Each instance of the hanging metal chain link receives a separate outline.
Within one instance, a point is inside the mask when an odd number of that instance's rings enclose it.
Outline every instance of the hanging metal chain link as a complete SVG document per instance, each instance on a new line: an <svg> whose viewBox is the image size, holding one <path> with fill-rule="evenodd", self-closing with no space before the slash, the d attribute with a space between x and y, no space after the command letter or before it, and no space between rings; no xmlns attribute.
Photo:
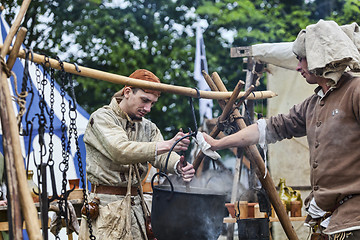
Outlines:
<svg viewBox="0 0 360 240"><path fill-rule="evenodd" d="M61 121L61 129L62 133L61 137L62 149L62 161L59 165L59 169L62 173L63 177L62 181L61 196L62 196L58 203L60 212L59 211L60 216L58 219L59 222L61 222L61 217L64 217L66 222L66 226L68 226L67 209L67 197L66 193L67 177L67 173L69 166L69 159L71 139L71 131L69 131L69 139L66 145L66 132L67 130L65 116L66 109L65 98L65 73L63 63L57 56L57 59L60 65L61 70L59 74L61 82L60 86L60 93L62 100L60 105L61 107L62 118ZM58 235L56 235L56 239L60 239ZM56 225L60 228L61 224ZM65 205L63 209L64 203Z"/></svg>
<svg viewBox="0 0 360 240"><path fill-rule="evenodd" d="M30 98L30 102L29 102L25 116L25 127L21 128L21 123L19 126L19 132L20 136L28 136L29 140L27 148L27 155L26 170L26 174L28 174L28 170L30 161L31 143L32 139L33 121L35 119L29 120L28 120L34 97L33 85L30 77L29 68L29 55L31 51L27 49L26 51L24 69L23 74L22 87L21 91L24 92L26 91L31 97ZM36 78L40 78L40 74L38 77L38 67L36 70Z"/></svg>
<svg viewBox="0 0 360 240"><path fill-rule="evenodd" d="M72 76L72 74L68 74L68 77L70 89L70 96L72 99L72 106L71 108L71 103L69 100L69 105L70 111L69 110L70 123L70 128L73 131L76 148L76 157L78 161L78 166L80 174L80 177L83 185L83 189L84 205L86 210L86 214L87 222L89 230L90 238L91 240L95 240L96 238L93 234L93 232L91 220L90 215L89 204L86 191L86 179L84 175L83 167L81 159L81 153L79 144L78 139L78 135L76 122L77 116L76 106L77 106L76 98L74 88L74 82Z"/></svg>
<svg viewBox="0 0 360 240"><path fill-rule="evenodd" d="M91 220L89 216L89 206L86 192L86 188L84 172L81 159L81 154L78 139L78 135L76 122L77 118L76 104L76 100L74 90L74 85L72 75L65 72L64 66L62 61L58 57L57 59L59 62L61 70L59 73L60 77L61 83L60 93L62 98L61 107L61 111L62 115L61 124L62 134L61 138L62 144L62 154L63 160L59 166L60 170L63 174L62 186L62 196L64 196L64 199L60 200L61 204L64 202L66 206L63 208L67 209L67 194L66 190L67 178L66 178L69 167L69 162L71 150L71 146L72 138L74 138L76 149L76 156L78 163L81 180L84 186L83 190L84 204L86 208L87 222L89 229L90 239L94 240L96 239L93 233L92 227ZM66 130L65 111L66 113L65 94L66 96L65 88L67 85L70 86L70 92L71 100L69 100L69 120L70 118L68 133L68 140L66 145ZM65 210L65 216L66 226L68 226L67 210ZM58 239L58 236L55 237ZM62 209L60 206L60 210Z"/></svg>
<svg viewBox="0 0 360 240"><path fill-rule="evenodd" d="M54 126L54 114L55 116L54 107L54 101L55 103L54 96L55 83L54 78L55 72L53 68L50 68L50 108L49 123L50 121L49 128L49 137L50 135L49 144L49 153L48 164L49 166L53 166L54 165L53 152L54 142L53 144Z"/></svg>
<svg viewBox="0 0 360 240"><path fill-rule="evenodd" d="M45 94L45 87L47 84L46 73L47 75L46 70L47 66L50 66L49 58L45 55L45 61L43 67L43 75L42 79L38 82L39 102L39 104L40 114L36 114L37 118L38 116L39 131L38 129L39 135L39 140L41 156L42 157L46 155L45 136L46 123L47 123L46 119L45 112L49 115L46 102L44 92Z"/></svg>
<svg viewBox="0 0 360 240"><path fill-rule="evenodd" d="M38 142L40 146L40 159L39 163L36 162L34 157L34 163L37 168L38 176L38 184L39 188L41 187L40 195L39 200L40 198L41 221L43 232L43 239L48 240L48 214L49 204L47 184L46 176L47 178L46 169L48 165L43 159L46 155L45 134L46 125L47 123L45 113L49 114L49 113L45 99L45 87L48 82L46 78L47 73L46 70L50 66L49 57L45 56L43 67L43 75L41 79L40 70L37 73L37 84L39 100L39 104L40 114L36 113L35 115L38 119L38 134L39 138Z"/></svg>

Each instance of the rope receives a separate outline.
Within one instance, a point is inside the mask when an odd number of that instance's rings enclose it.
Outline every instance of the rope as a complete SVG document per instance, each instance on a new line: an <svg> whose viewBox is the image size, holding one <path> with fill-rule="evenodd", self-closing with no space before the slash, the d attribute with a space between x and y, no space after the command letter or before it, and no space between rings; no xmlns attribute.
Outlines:
<svg viewBox="0 0 360 240"><path fill-rule="evenodd" d="M1 55L0 57L0 63L2 67L2 69L6 74L9 79L11 75L11 71L6 64L4 59Z"/></svg>
<svg viewBox="0 0 360 240"><path fill-rule="evenodd" d="M26 111L26 102L25 98L28 96L28 92L26 91L22 91L19 95L17 88L17 78L14 72L11 71L11 75L13 76L14 80L15 92L16 96L12 96L13 101L17 103L19 106L19 111L17 117L16 117L18 126L21 122L21 120Z"/></svg>
<svg viewBox="0 0 360 240"><path fill-rule="evenodd" d="M17 90L17 79L15 74L8 67L6 63L4 58L1 55L0 58L0 62L2 69L5 73L7 76L7 78L10 78L12 75L14 79L15 90L16 96L14 96L12 97L14 102L15 101L18 104L20 109L16 118L17 120L17 124L19 125L21 121L23 115L25 114L26 110L26 102L25 98L27 97L28 93L29 92L24 91L19 94Z"/></svg>

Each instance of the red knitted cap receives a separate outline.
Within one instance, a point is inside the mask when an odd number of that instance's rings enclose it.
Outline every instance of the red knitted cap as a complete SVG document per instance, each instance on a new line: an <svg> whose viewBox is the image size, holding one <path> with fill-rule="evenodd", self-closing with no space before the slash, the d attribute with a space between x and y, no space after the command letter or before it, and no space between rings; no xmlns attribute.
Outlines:
<svg viewBox="0 0 360 240"><path fill-rule="evenodd" d="M150 71L145 69L138 69L129 76L131 78L133 78L147 81L160 83L160 81L158 77ZM143 91L147 93L151 93L159 97L161 92L153 90L147 89L142 89ZM127 87L133 87L131 86L124 86Z"/></svg>

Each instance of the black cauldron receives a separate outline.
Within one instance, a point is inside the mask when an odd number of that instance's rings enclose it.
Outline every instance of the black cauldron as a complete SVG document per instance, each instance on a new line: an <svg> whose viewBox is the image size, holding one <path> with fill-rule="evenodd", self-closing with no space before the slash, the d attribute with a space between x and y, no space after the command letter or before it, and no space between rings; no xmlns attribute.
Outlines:
<svg viewBox="0 0 360 240"><path fill-rule="evenodd" d="M248 240L269 240L269 219L267 218L250 218L246 219L241 219L237 220L238 228L238 235L239 239Z"/></svg>
<svg viewBox="0 0 360 240"><path fill-rule="evenodd" d="M175 186L171 185L161 185L153 186L153 194L151 218L152 229L157 240L216 240L221 233L224 215L225 195L216 193L212 190L200 188L180 186Z"/></svg>
<svg viewBox="0 0 360 240"><path fill-rule="evenodd" d="M238 231L238 235L239 239L244 240L269 240L270 236L269 229L269 218L249 218L245 219L237 219ZM268 196L263 188L259 189L253 188L257 193L257 197L259 204L261 212L266 212L271 217L271 205Z"/></svg>

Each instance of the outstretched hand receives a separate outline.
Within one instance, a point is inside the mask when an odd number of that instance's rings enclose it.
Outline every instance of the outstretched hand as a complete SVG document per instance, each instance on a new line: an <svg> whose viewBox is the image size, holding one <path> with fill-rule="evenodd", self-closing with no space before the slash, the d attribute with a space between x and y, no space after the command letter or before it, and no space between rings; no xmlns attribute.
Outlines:
<svg viewBox="0 0 360 240"><path fill-rule="evenodd" d="M177 168L178 172L180 173L183 180L183 181L188 182L190 182L194 176L195 172L195 169L194 169L192 164L186 162L185 157L181 155L180 160L177 166Z"/></svg>
<svg viewBox="0 0 360 240"><path fill-rule="evenodd" d="M210 149L213 150L218 150L214 148L214 145L216 140L206 133L204 132L202 132L203 136L205 140L211 147Z"/></svg>

